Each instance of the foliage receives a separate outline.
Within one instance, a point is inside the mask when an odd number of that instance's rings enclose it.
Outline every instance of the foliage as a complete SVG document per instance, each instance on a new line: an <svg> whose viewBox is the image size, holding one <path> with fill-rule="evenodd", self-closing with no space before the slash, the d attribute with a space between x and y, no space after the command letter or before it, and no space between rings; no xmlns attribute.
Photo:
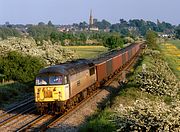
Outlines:
<svg viewBox="0 0 180 132"><path fill-rule="evenodd" d="M103 112L99 114L95 115L88 120L90 120L87 125L86 125L80 129L80 132L93 132L91 131L96 132L108 132L115 131L116 129L114 124L112 123L114 122L109 121L110 119L110 115L111 113L107 111L108 112L104 111L106 112Z"/></svg>
<svg viewBox="0 0 180 132"><path fill-rule="evenodd" d="M157 49L157 45L156 40L157 42L157 36L156 32L155 32L151 30L147 31L146 35L146 39L148 46L154 49Z"/></svg>
<svg viewBox="0 0 180 132"><path fill-rule="evenodd" d="M111 23L104 19L101 21L96 21L95 20L94 25L100 29L105 29L110 28L111 24Z"/></svg>
<svg viewBox="0 0 180 132"><path fill-rule="evenodd" d="M42 43L43 40L49 40L50 38L50 34L51 36L52 32L56 32L56 29L55 28L51 26L47 26L41 23L38 24L40 25L34 26L30 26L27 31L31 37L32 36L36 41L37 43L38 41Z"/></svg>
<svg viewBox="0 0 180 132"><path fill-rule="evenodd" d="M17 52L13 51L14 52L9 52L7 56L0 57L0 73L6 75L6 80L12 80L22 82L28 82L33 81L35 76L38 72L40 68L44 67L44 66L43 62L42 62L37 58L29 56L24 56Z"/></svg>
<svg viewBox="0 0 180 132"><path fill-rule="evenodd" d="M112 33L100 32L90 32L86 31L72 32L59 32L55 27L51 25L53 23L49 22L48 21L49 25L46 25L40 24L36 26L30 26L27 31L28 31L29 35L33 37L38 43L42 44L42 41L45 40L47 41L50 40L54 43L59 42L62 44L60 45L85 45L87 40L96 40L97 43L100 44L104 43L105 38L106 38L111 35L112 35ZM84 28L88 25L85 22L81 24L82 27L80 28ZM108 24L109 23L104 20L103 22L106 23L107 26Z"/></svg>
<svg viewBox="0 0 180 132"><path fill-rule="evenodd" d="M130 35L134 37L139 36L145 36L147 31L150 30L152 30L156 32L162 32L167 34L174 33L174 28L176 28L169 23L163 22L160 23L159 21L157 24L153 22L149 21L146 21L142 19L138 20L140 19L134 19L127 21L123 19L120 19L120 23L112 24L110 28L112 32L118 32L125 36L130 36Z"/></svg>
<svg viewBox="0 0 180 132"><path fill-rule="evenodd" d="M48 24L46 25L51 26L53 27L54 26L51 21L48 21Z"/></svg>
<svg viewBox="0 0 180 132"><path fill-rule="evenodd" d="M7 39L7 37L13 36L20 37L21 35L20 34L16 29L7 27L0 27L0 38L3 39Z"/></svg>
<svg viewBox="0 0 180 132"><path fill-rule="evenodd" d="M180 39L180 24L176 29L175 31L176 35L176 38Z"/></svg>
<svg viewBox="0 0 180 132"><path fill-rule="evenodd" d="M110 49L114 49L118 47L123 47L123 40L120 36L116 35L111 35L113 36L109 36L106 40L104 46L109 48Z"/></svg>

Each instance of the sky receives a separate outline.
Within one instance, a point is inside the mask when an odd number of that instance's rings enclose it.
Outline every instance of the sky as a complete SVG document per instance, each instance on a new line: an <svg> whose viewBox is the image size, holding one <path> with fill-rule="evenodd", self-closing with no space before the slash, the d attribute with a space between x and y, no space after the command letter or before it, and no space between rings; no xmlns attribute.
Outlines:
<svg viewBox="0 0 180 132"><path fill-rule="evenodd" d="M12 24L37 24L38 22L42 22L47 23L50 19L53 24L67 24L78 23L84 21L89 22L89 16L91 8L93 12L93 17L99 20L105 19L112 23L118 23L120 18L122 18L128 21L130 19L141 19L148 20L156 22L158 18L161 22L163 21L168 22L174 25L180 24L180 0L0 0L0 24L3 24L8 21Z"/></svg>

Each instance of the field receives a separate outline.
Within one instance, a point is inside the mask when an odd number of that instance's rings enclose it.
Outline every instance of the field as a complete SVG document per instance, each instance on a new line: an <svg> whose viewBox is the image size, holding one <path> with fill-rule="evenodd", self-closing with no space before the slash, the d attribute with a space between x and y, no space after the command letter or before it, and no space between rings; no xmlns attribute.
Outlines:
<svg viewBox="0 0 180 132"><path fill-rule="evenodd" d="M172 41L165 43L161 44L162 53L164 56L170 67L176 75L178 78L179 80L180 78L180 41L175 40L177 41Z"/></svg>
<svg viewBox="0 0 180 132"><path fill-rule="evenodd" d="M102 53L107 52L107 48L106 48L103 46L63 46L63 48L69 49L74 51L78 56L78 58L89 58L87 59L97 57L98 55Z"/></svg>
<svg viewBox="0 0 180 132"><path fill-rule="evenodd" d="M168 43L172 43L173 44L179 49L180 49L180 40L170 40L172 41L168 41Z"/></svg>

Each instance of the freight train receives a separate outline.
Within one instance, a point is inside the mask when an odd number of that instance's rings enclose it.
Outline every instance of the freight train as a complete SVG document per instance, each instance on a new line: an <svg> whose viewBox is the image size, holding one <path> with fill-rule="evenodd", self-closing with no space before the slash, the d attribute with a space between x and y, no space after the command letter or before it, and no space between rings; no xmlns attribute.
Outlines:
<svg viewBox="0 0 180 132"><path fill-rule="evenodd" d="M106 81L118 73L137 55L141 48L141 44L134 43L122 49L110 52L109 53L95 59L88 60L86 59L81 59L74 61L64 63L47 67L40 70L36 78L35 83L34 91L35 97L35 101L38 111L42 113L52 112L57 114L62 113L76 105L79 102L88 96L99 87L103 85Z"/></svg>

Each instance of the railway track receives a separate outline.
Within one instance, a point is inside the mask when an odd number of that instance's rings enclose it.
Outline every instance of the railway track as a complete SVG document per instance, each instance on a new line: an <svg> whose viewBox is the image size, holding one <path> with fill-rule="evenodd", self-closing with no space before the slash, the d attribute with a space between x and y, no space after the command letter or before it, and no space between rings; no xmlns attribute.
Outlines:
<svg viewBox="0 0 180 132"><path fill-rule="evenodd" d="M7 118L9 118L13 116L14 116L14 114L20 113L24 111L24 110L30 106L27 105L32 105L34 100L35 99L31 99L31 101L29 98L28 100L24 100L22 103L15 106L11 109L7 111L2 113L0 116L0 125L1 127L1 123L3 120L7 120Z"/></svg>
<svg viewBox="0 0 180 132"><path fill-rule="evenodd" d="M10 109L6 111L1 114L0 115L0 119L8 114L13 112L16 111L16 110L21 108L30 103L34 102L34 97L31 97L19 103L14 106L12 107L14 108L10 108Z"/></svg>
<svg viewBox="0 0 180 132"><path fill-rule="evenodd" d="M35 98L31 97L27 99L26 99L23 101L15 105L8 110L4 112L0 115L0 131L4 131L6 130L5 127L6 127L12 122L15 120L19 119L20 121L21 116L23 116L25 114L29 113L33 113L35 110L34 99Z"/></svg>
<svg viewBox="0 0 180 132"><path fill-rule="evenodd" d="M1 127L6 124L19 117L23 115L23 114L30 113L34 112L35 110L35 106L32 106L28 107L24 109L23 110L21 113L18 113L7 118L0 122L0 127Z"/></svg>
<svg viewBox="0 0 180 132"><path fill-rule="evenodd" d="M56 124L57 122L60 123L67 119L68 117L72 115L81 108L83 108L81 107L91 101L91 99L92 99L100 93L103 89L97 89L92 95L87 98L83 100L79 103L73 108L69 110L62 115L58 116L42 115L38 117L34 120L25 125L16 131L19 131L17 132L26 131L44 131L48 129L49 128L50 128ZM116 79L119 79L119 76L121 76L123 71L129 71L131 68L135 63L138 58L138 56L139 52L122 70L121 72L117 74L107 82L103 85L106 86L110 85L111 82ZM42 123L42 120L45 120L43 119L48 117L49 119ZM121 78L120 81L122 81ZM42 124L40 125L37 124Z"/></svg>
<svg viewBox="0 0 180 132"><path fill-rule="evenodd" d="M16 130L17 132L30 131L44 131L51 127L57 122L61 122L69 116L73 114L75 112L79 110L82 106L83 105L87 103L94 97L98 95L102 90L103 89L99 89L96 91L90 96L79 103L73 108L66 112L62 115L54 115L56 116L48 115L41 115L39 116L34 120L28 123L17 130ZM46 118L50 118L48 120L44 119ZM43 122L42 120L47 120ZM42 125L37 125L40 124Z"/></svg>

